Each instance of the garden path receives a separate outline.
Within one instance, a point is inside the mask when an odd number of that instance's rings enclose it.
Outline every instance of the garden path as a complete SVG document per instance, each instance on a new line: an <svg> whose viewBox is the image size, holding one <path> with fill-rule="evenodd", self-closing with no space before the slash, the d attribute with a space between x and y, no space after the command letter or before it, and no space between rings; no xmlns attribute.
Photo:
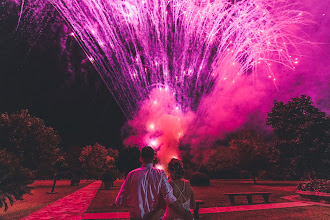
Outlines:
<svg viewBox="0 0 330 220"><path fill-rule="evenodd" d="M82 188L71 194L66 196L43 208L29 215L21 220L36 220L34 219L43 220L53 219L60 220L62 219L69 220L67 219L74 220L82 219L82 217L86 211L88 207L92 201L102 182L100 181L96 181Z"/></svg>

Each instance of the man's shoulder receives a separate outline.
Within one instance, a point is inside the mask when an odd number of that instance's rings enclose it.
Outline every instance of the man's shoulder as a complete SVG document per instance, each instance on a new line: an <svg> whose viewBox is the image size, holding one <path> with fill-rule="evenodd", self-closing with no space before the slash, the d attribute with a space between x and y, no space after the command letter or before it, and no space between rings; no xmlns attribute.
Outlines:
<svg viewBox="0 0 330 220"><path fill-rule="evenodd" d="M164 173L165 175L164 170L159 169L152 167L151 169L155 172L159 174L160 175L162 175Z"/></svg>
<svg viewBox="0 0 330 220"><path fill-rule="evenodd" d="M138 167L140 168L137 168L129 172L128 175L131 175L137 172L139 172L143 170L143 167Z"/></svg>

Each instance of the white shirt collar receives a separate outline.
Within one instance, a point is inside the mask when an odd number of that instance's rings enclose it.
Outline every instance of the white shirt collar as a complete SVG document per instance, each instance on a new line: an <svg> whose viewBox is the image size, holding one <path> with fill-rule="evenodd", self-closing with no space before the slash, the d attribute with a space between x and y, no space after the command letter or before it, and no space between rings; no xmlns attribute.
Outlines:
<svg viewBox="0 0 330 220"><path fill-rule="evenodd" d="M152 165L154 164L150 163L145 165L142 167L150 168L154 166Z"/></svg>

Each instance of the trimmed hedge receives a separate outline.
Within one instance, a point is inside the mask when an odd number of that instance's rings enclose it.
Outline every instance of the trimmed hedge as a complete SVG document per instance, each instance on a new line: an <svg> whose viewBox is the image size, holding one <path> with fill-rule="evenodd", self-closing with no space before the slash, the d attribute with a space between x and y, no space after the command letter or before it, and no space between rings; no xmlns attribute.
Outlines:
<svg viewBox="0 0 330 220"><path fill-rule="evenodd" d="M193 173L190 179L190 184L193 186L209 186L210 184L210 180L209 176L208 176L205 174L200 172L197 172Z"/></svg>

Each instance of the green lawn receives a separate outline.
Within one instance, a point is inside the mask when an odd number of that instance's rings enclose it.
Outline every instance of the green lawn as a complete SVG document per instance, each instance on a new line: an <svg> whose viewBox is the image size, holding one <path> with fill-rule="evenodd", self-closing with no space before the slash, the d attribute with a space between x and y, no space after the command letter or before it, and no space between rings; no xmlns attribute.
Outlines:
<svg viewBox="0 0 330 220"><path fill-rule="evenodd" d="M24 195L22 201L16 201L13 206L9 206L9 208L5 213L3 209L0 210L0 219L7 220L17 220L26 216L40 209L65 196L70 194L87 185L93 182L93 181L82 180L80 183L80 186L70 186L70 180L58 180L56 184L55 194L47 194L47 192L50 192L52 187L53 181L49 180L37 180L31 185L35 188L31 191L32 195Z"/></svg>

